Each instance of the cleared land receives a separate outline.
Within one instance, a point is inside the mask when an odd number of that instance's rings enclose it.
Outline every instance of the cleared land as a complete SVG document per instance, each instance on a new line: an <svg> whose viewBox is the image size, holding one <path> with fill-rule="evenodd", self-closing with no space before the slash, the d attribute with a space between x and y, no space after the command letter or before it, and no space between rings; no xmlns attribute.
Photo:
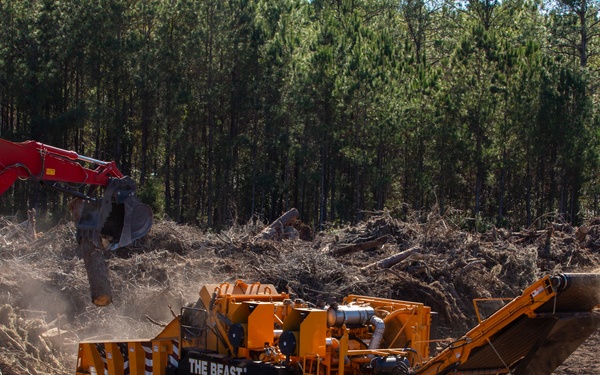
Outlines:
<svg viewBox="0 0 600 375"><path fill-rule="evenodd" d="M425 219L400 221L385 213L378 213L358 225L328 229L315 233L299 221L294 224L295 230L285 230L267 241L256 237L266 227L260 223L236 227L217 233L206 233L195 227L179 225L169 221L157 222L147 237L134 246L106 255L116 302L101 309L91 303L85 270L74 239L75 227L70 223L62 223L33 240L20 233L8 234L14 226L7 220L0 218L0 369L3 374L74 374L77 342L83 339L150 338L162 329L157 323L167 323L182 306L196 300L200 285L207 282L233 281L239 279L269 283L298 297L315 303L339 301L345 294L354 293L424 302L440 314L440 337L457 337L477 323L471 299L485 297L513 297L540 276L562 272L600 272L600 219L586 223L587 233L562 223L549 223L546 229L515 232L493 229L483 234L463 231L448 219L431 214ZM600 333L596 333L557 370L554 374L599 374L596 349L600 344ZM479 308L485 316L499 307L494 302ZM380 263L387 258L391 263Z"/></svg>

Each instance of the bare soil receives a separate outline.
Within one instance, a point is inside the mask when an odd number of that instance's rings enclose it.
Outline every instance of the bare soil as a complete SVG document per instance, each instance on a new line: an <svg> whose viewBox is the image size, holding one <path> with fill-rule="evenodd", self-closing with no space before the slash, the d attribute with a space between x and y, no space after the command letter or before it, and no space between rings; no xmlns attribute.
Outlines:
<svg viewBox="0 0 600 375"><path fill-rule="evenodd" d="M492 228L484 233L462 230L448 218L433 214L404 221L396 219L386 212L379 212L357 225L326 228L317 232L298 221L294 224L296 231L286 231L273 240L254 240L266 225L251 223L216 233L164 220L156 223L148 235L133 246L106 254L114 295L114 303L101 309L91 303L86 273L75 242L75 229L73 223L63 222L33 239L25 233L15 233L13 223L0 217L0 369L3 375L42 374L74 374L77 342L84 339L151 338L162 329L157 323L166 323L185 305L197 299L202 284L242 279L247 282L272 283L279 289L311 302L335 302L350 293L371 295L423 302L439 313L441 337L458 337L477 322L472 299L486 297L515 297L524 288L543 275L564 272L600 272L600 220L590 220L585 224L589 232L584 236L569 224L548 222L543 230L510 231ZM600 374L596 351L600 344L600 333L596 331L554 374ZM381 269L370 264L409 249L414 250L409 257L389 268ZM335 250L383 238L384 245L336 256ZM485 316L499 307L495 302L479 308Z"/></svg>

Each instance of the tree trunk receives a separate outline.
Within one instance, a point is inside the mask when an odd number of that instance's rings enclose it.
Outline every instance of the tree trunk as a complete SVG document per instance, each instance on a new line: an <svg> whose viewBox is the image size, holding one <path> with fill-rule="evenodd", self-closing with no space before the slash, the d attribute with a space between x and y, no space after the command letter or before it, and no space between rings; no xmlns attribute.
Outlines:
<svg viewBox="0 0 600 375"><path fill-rule="evenodd" d="M366 266L362 267L362 269L375 268L389 268L397 264L411 256L414 252L419 252L420 248L418 247L414 247L409 249L378 261L370 264Z"/></svg>
<svg viewBox="0 0 600 375"><path fill-rule="evenodd" d="M79 246L81 250L88 277L92 302L96 305L101 307L109 305L112 301L112 288L108 274L108 270L102 250L94 246L92 242L87 239L83 238Z"/></svg>
<svg viewBox="0 0 600 375"><path fill-rule="evenodd" d="M299 217L299 213L296 208L292 208L281 216L270 225L261 231L259 234L255 236L254 240L258 240L261 239L266 240L281 239L284 234L284 227L292 222Z"/></svg>
<svg viewBox="0 0 600 375"><path fill-rule="evenodd" d="M389 236L385 235L374 240L346 246L341 247L330 251L329 254L333 256L341 256L353 253L370 249L382 246L384 244L389 240Z"/></svg>

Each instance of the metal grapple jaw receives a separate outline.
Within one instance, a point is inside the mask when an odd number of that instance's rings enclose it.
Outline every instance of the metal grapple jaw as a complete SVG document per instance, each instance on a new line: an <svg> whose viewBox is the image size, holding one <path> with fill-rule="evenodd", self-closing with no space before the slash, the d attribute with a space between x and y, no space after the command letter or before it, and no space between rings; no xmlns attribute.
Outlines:
<svg viewBox="0 0 600 375"><path fill-rule="evenodd" d="M152 210L148 205L144 204L134 195L135 189L135 183L129 176L112 179L106 188L103 197L95 199L85 200L80 218L77 224L77 239L79 243L84 238L90 240L97 248L106 248L105 241L109 243L108 247L112 250L129 245L146 234L152 228Z"/></svg>

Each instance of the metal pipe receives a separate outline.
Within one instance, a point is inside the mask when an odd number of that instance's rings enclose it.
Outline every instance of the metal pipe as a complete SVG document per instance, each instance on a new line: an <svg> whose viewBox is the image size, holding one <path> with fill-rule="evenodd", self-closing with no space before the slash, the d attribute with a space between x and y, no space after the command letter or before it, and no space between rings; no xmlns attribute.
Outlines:
<svg viewBox="0 0 600 375"><path fill-rule="evenodd" d="M375 327L371 340L368 347L370 349L378 349L383 339L383 335L385 330L385 324L383 320L374 314L370 319L370 323Z"/></svg>
<svg viewBox="0 0 600 375"><path fill-rule="evenodd" d="M341 306L333 306L328 309L327 316L327 322L329 327L340 327L343 325L353 326L358 325L365 325L368 323L372 316L375 316L375 312L373 308L369 306L343 305Z"/></svg>
<svg viewBox="0 0 600 375"><path fill-rule="evenodd" d="M108 164L109 164L109 162L98 160L90 157L79 155L78 155L77 159L80 160L91 163L104 166Z"/></svg>

